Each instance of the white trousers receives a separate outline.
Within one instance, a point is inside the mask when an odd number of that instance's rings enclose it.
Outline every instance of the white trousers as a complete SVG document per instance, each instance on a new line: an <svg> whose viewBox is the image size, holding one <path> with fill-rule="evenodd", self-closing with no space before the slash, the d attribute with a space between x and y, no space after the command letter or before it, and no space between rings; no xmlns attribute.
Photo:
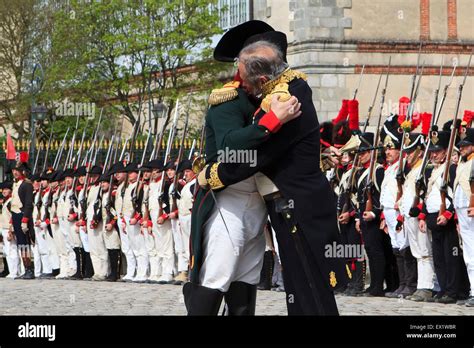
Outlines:
<svg viewBox="0 0 474 348"><path fill-rule="evenodd" d="M104 278L108 275L109 271L109 261L107 249L105 245L104 237L103 228L102 222L98 224L95 229L90 228L89 220L90 222L92 218L91 216L87 221L88 240L89 242L90 255L94 271L94 276Z"/></svg>
<svg viewBox="0 0 474 348"><path fill-rule="evenodd" d="M59 261L59 266L60 272L58 277L67 277L69 272L69 256L67 248L65 235L61 229L61 225L59 224L51 224L51 228L53 236L53 239L57 253Z"/></svg>
<svg viewBox="0 0 474 348"><path fill-rule="evenodd" d="M429 231L424 233L420 231L418 224L418 219L414 217L405 217L404 224L404 228L408 235L411 253L417 259L417 271L418 275L417 284L417 289L433 289L435 277L431 240Z"/></svg>
<svg viewBox="0 0 474 348"><path fill-rule="evenodd" d="M69 242L73 248L83 248L80 232L77 232L76 229L75 222L71 222L66 219L68 218L65 218L60 220L66 221L62 223L67 227L66 223L70 226L68 230L68 238Z"/></svg>
<svg viewBox="0 0 474 348"><path fill-rule="evenodd" d="M130 248L136 260L137 268L135 277L132 279L135 281L143 281L147 280L149 264L148 253L146 247L145 239L145 235L141 233L141 227L139 223L132 225L129 224L130 218L131 217L125 216L126 226L129 243Z"/></svg>
<svg viewBox="0 0 474 348"><path fill-rule="evenodd" d="M8 229L1 229L1 233L3 237L3 253L6 259L9 271L7 278L15 279L16 277L20 276L20 272L21 268L20 265L21 261L19 256L19 252L17 246L15 238L10 241L8 239Z"/></svg>
<svg viewBox="0 0 474 348"><path fill-rule="evenodd" d="M463 248L463 255L467 270L470 283L470 295L474 297L474 218L467 215L467 208L461 208L456 210L458 218L459 225Z"/></svg>
<svg viewBox="0 0 474 348"><path fill-rule="evenodd" d="M263 200L258 192L249 193L237 189L242 182L216 193L217 203L225 221L224 222L216 207L204 227L203 246L203 262L200 274L200 281L203 286L226 292L233 281L240 281L250 284L255 284L259 283L265 247L265 239L263 231L267 218L267 211Z"/></svg>
<svg viewBox="0 0 474 348"><path fill-rule="evenodd" d="M105 245L107 249L120 249L121 245L120 237L119 232L117 229L113 228L112 231L106 231L104 228L103 233L104 237Z"/></svg>
<svg viewBox="0 0 474 348"><path fill-rule="evenodd" d="M408 245L408 239L406 231L402 228L401 232L397 232L396 230L398 211L392 208L384 208L383 211L386 223L391 241L392 248L396 248L400 250L405 249Z"/></svg>
<svg viewBox="0 0 474 348"><path fill-rule="evenodd" d="M189 261L189 242L191 230L191 215L190 214L182 216L179 216L179 232L180 236L179 240L180 244L177 248L175 243L175 250L177 254L178 260L178 272L183 272L188 271Z"/></svg>
<svg viewBox="0 0 474 348"><path fill-rule="evenodd" d="M173 235L171 223L168 219L161 225L157 224L158 214L158 210L150 210L150 216L152 223L153 221L152 234L146 233L146 240L147 250L149 251L150 259L150 280L157 280L161 276L172 276L173 273L174 263Z"/></svg>
<svg viewBox="0 0 474 348"><path fill-rule="evenodd" d="M172 232L174 249L174 260L173 273L177 275L178 267L178 257L179 253L178 248L180 248L182 243L181 242L181 235L179 229L180 231L179 220L177 219L170 219L171 224L172 228Z"/></svg>
<svg viewBox="0 0 474 348"><path fill-rule="evenodd" d="M33 249L34 261L35 276L39 276L43 273L52 273L53 267L51 261L50 252L50 248L48 244L49 234L47 230L34 226L35 234L35 246Z"/></svg>
<svg viewBox="0 0 474 348"><path fill-rule="evenodd" d="M71 276L75 274L77 269L76 256L74 251L74 247L81 247L80 239L78 234L75 230L74 222L70 222L64 217L59 218L59 223L60 229L64 236L65 240L66 248L68 256L68 268L67 275ZM74 235L78 242L77 244L72 238Z"/></svg>
<svg viewBox="0 0 474 348"><path fill-rule="evenodd" d="M79 235L83 249L84 249L84 251L89 253L90 251L89 241L89 237L87 233L87 226L80 226L79 229Z"/></svg>
<svg viewBox="0 0 474 348"><path fill-rule="evenodd" d="M125 276L122 278L125 280L132 280L135 276L137 264L135 256L130 246L129 237L127 233L124 233L123 225L124 221L123 219L119 219L117 222L119 228L121 244L121 250L125 256L127 267Z"/></svg>

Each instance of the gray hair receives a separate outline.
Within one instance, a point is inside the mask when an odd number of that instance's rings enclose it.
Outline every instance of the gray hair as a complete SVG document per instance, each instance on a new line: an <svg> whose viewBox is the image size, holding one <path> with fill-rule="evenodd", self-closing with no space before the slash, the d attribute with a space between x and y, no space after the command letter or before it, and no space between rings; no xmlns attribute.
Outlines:
<svg viewBox="0 0 474 348"><path fill-rule="evenodd" d="M242 49L239 55L239 59L244 65L248 75L249 83L254 86L258 86L259 78L260 76L264 76L271 80L273 80L281 74L288 68L288 64L283 60L283 53L278 46L268 41L261 40L250 44ZM273 55L269 56L263 56L257 53L263 48L268 48L272 50Z"/></svg>

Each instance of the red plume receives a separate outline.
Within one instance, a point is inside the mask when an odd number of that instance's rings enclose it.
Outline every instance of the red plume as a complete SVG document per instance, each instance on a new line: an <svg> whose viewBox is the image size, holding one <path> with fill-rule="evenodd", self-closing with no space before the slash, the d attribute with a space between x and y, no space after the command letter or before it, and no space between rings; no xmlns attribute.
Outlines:
<svg viewBox="0 0 474 348"><path fill-rule="evenodd" d="M349 112L348 108L348 104L349 100L342 100L342 104L338 114L337 117L332 120L333 125L337 124L338 122L346 120Z"/></svg>
<svg viewBox="0 0 474 348"><path fill-rule="evenodd" d="M420 119L421 117L422 128L421 133L426 136L430 135L429 134L432 116L432 114L430 113L425 113L427 112L423 113L422 112Z"/></svg>
<svg viewBox="0 0 474 348"><path fill-rule="evenodd" d="M359 104L358 100L354 99L349 101L348 109L349 115L349 128L351 131L355 131L359 130Z"/></svg>
<svg viewBox="0 0 474 348"><path fill-rule="evenodd" d="M422 114L415 112L414 112L412 116L412 122L411 129L413 130L415 129L421 124L422 120L421 116Z"/></svg>
<svg viewBox="0 0 474 348"><path fill-rule="evenodd" d="M19 161L23 163L27 163L29 159L29 155L28 152L22 151L24 152L20 152L19 159Z"/></svg>
<svg viewBox="0 0 474 348"><path fill-rule="evenodd" d="M399 105L398 120L400 125L404 120L405 120L407 112L407 109L410 102L410 98L404 96L399 99Z"/></svg>
<svg viewBox="0 0 474 348"><path fill-rule="evenodd" d="M474 119L474 112L469 110L465 110L462 122L466 124L467 127L470 127L472 122Z"/></svg>

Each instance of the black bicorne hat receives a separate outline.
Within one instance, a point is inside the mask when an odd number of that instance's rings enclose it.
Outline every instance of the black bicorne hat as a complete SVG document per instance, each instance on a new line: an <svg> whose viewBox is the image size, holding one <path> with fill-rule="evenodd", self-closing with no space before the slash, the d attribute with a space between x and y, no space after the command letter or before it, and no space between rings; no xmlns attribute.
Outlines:
<svg viewBox="0 0 474 348"><path fill-rule="evenodd" d="M370 132L361 133L359 136L361 142L359 146L359 152L363 152L369 150L373 148L374 137L374 133Z"/></svg>
<svg viewBox="0 0 474 348"><path fill-rule="evenodd" d="M457 145L458 148L464 146L474 145L474 128L465 128L463 132L464 133L460 135L461 139L461 140Z"/></svg>
<svg viewBox="0 0 474 348"><path fill-rule="evenodd" d="M192 170L192 161L187 159L181 161L178 166L177 171L178 172L182 172L187 169Z"/></svg>
<svg viewBox="0 0 474 348"><path fill-rule="evenodd" d="M273 31L275 30L268 24L262 21L256 20L251 20L234 27L230 29L224 34L215 47L213 56L215 60L223 62L233 62L236 57L238 57L239 53L244 46L247 40L249 40L252 36Z"/></svg>

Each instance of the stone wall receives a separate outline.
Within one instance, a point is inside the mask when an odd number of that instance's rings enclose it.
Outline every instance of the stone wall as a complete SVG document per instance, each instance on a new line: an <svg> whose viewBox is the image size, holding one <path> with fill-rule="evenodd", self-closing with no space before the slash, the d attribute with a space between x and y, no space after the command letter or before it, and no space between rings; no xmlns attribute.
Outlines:
<svg viewBox="0 0 474 348"><path fill-rule="evenodd" d="M448 79L453 63L459 63L458 75L463 75L470 52L474 49L474 28L471 17L474 10L474 1L468 0L263 0L253 0L254 18L266 21L276 29L286 33L289 41L288 59L291 66L308 73L308 81L313 90L313 98L320 121L331 119L337 115L342 99L351 98L358 83L361 66L366 65L365 73L357 97L360 102L360 113L362 118L372 100L378 78L391 56L392 64L384 114L396 109L399 97L410 93L411 80L416 66L419 39L424 41L421 58L426 67L417 102L417 109L432 112L433 92L438 83L439 65L444 56L443 86ZM457 88L463 76L457 76L451 85L440 123L451 117L454 111ZM472 68L466 84L460 110L473 109L474 84ZM378 96L373 115L378 114L379 100Z"/></svg>

